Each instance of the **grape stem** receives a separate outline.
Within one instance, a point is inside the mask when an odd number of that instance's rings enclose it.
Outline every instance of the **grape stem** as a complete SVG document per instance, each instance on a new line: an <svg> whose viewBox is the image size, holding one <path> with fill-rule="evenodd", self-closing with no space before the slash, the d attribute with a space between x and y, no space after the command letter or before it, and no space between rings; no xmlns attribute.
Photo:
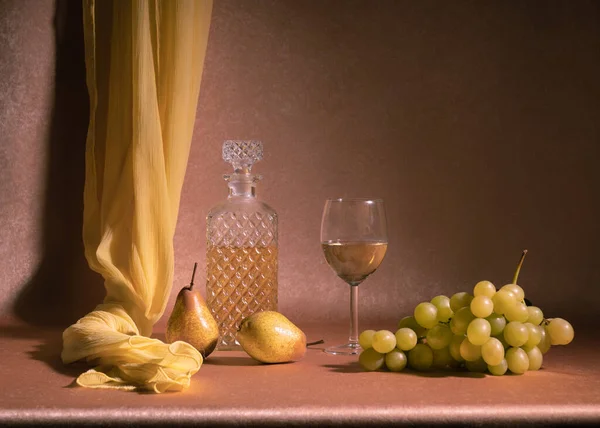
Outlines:
<svg viewBox="0 0 600 428"><path fill-rule="evenodd" d="M521 267L522 267L523 262L528 250L526 249L524 250L523 250L522 254L515 272L512 283L515 284L517 284L517 282Z"/></svg>

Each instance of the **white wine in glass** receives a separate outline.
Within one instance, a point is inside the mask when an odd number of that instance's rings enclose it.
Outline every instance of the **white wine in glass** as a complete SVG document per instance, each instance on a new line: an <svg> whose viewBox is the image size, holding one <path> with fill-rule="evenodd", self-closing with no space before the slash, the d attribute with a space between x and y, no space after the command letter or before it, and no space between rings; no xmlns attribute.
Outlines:
<svg viewBox="0 0 600 428"><path fill-rule="evenodd" d="M327 262L339 277L350 285L350 318L351 322L349 342L342 345L326 348L325 352L332 354L347 355L359 354L361 350L358 340L358 286L378 268L384 258L387 248L387 228L384 204L380 199L340 198L326 200L321 225L321 244Z"/></svg>

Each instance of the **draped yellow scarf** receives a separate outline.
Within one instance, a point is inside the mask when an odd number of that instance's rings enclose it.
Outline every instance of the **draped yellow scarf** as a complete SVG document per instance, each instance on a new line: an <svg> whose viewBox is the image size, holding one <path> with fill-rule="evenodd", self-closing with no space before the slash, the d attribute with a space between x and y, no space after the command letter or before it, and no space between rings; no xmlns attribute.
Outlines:
<svg viewBox="0 0 600 428"><path fill-rule="evenodd" d="M162 316L170 294L173 274L173 240L180 198L190 147L211 17L212 0L84 0L84 25L87 79L90 99L90 119L87 139L83 237L86 257L91 268L104 277L106 292L105 302L63 332L62 362L68 363L83 359L98 366L78 376L77 383L82 386L99 388L142 389L158 392L183 389L189 385L190 377L200 369L202 358L198 351L183 341L168 345L150 337L154 323Z"/></svg>

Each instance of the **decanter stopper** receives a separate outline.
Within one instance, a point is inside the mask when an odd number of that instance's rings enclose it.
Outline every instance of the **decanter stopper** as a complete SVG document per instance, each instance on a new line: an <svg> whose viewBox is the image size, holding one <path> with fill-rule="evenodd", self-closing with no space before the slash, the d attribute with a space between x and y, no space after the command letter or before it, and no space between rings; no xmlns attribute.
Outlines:
<svg viewBox="0 0 600 428"><path fill-rule="evenodd" d="M263 158L263 146L261 141L251 140L227 140L223 143L222 154L223 160L232 164L235 173L249 173L254 163L257 162Z"/></svg>

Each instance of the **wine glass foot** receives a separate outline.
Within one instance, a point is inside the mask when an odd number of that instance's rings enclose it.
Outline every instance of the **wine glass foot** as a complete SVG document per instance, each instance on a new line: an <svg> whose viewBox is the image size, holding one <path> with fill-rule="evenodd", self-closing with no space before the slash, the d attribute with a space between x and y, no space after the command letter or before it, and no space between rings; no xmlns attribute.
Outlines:
<svg viewBox="0 0 600 428"><path fill-rule="evenodd" d="M325 353L333 355L357 355L361 353L362 349L358 343L349 343L337 346L329 347L324 350Z"/></svg>

